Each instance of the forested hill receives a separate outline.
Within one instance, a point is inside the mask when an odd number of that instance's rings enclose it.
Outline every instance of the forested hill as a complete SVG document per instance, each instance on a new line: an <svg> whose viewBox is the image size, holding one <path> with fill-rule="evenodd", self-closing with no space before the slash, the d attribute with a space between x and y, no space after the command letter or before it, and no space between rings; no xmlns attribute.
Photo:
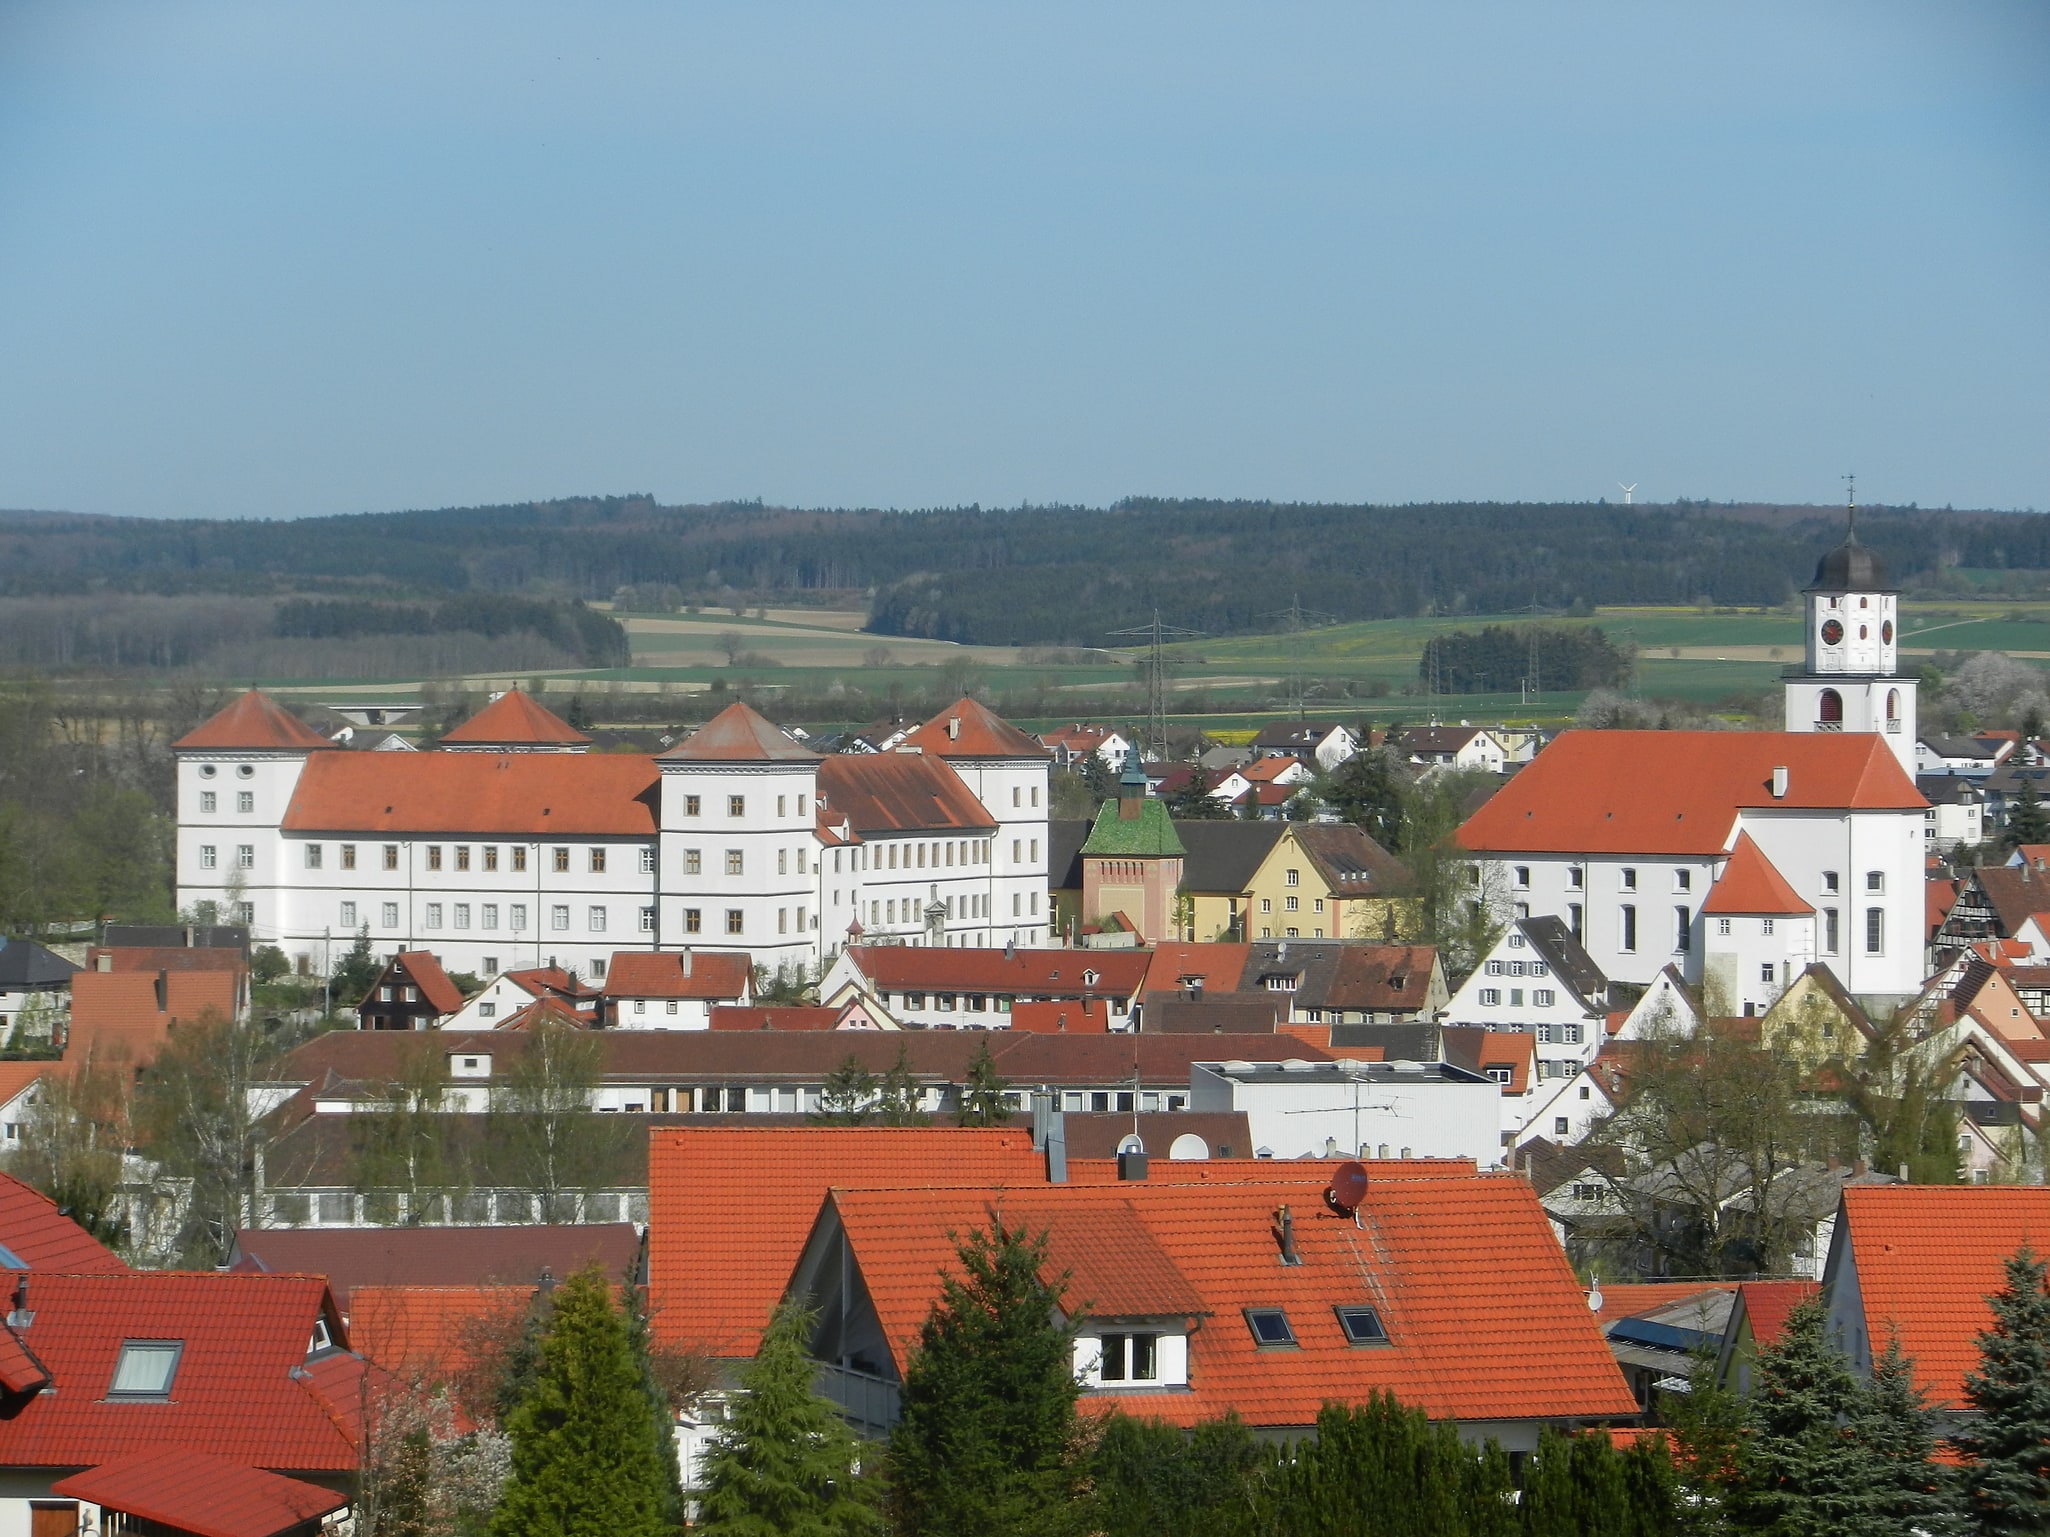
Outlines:
<svg viewBox="0 0 2050 1537"><path fill-rule="evenodd" d="M1444 612L1499 613L1591 603L1776 604L1800 586L1820 551L1841 537L1841 513L1828 508L1733 505L1477 504L1346 506L1131 499L1107 509L792 510L745 504L665 508L646 495L284 521L164 521L51 514L0 514L0 596L105 591L439 597L461 592L517 592L573 598L709 603L855 591L872 595L872 630L982 643L1089 643L1151 615L1215 635L1274 629L1291 602L1346 620ZM2031 515L1876 508L1860 512L1860 537L1886 554L1899 583L1925 582L1949 567L2050 570L2050 519Z"/></svg>

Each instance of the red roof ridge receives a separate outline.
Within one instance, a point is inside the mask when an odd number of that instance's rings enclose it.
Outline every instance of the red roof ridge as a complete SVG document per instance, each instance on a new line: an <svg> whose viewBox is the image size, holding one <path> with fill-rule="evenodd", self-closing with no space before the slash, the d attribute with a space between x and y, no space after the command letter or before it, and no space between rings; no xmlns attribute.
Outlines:
<svg viewBox="0 0 2050 1537"><path fill-rule="evenodd" d="M471 750L508 745L588 745L590 739L567 724L520 689L511 689L501 694L474 715L439 739L443 748L454 746Z"/></svg>
<svg viewBox="0 0 2050 1537"><path fill-rule="evenodd" d="M228 750L240 749L305 751L332 749L333 745L261 692L252 688L172 744L175 751Z"/></svg>
<svg viewBox="0 0 2050 1537"><path fill-rule="evenodd" d="M1813 915L1815 909L1796 892L1747 833L1740 832L1722 874L1716 879L1701 909L1703 914L1776 915L1789 914Z"/></svg>
<svg viewBox="0 0 2050 1537"><path fill-rule="evenodd" d="M1051 756L1046 748L966 694L957 701L905 735L898 750L915 749L940 758L980 758L1045 760Z"/></svg>

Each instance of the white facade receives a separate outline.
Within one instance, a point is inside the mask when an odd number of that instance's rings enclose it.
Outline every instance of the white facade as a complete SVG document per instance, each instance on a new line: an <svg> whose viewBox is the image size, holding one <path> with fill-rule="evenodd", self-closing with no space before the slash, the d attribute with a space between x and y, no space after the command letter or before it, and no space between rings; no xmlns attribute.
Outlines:
<svg viewBox="0 0 2050 1537"><path fill-rule="evenodd" d="M1482 1169L1498 1164L1502 1159L1500 1085L1485 1077L1441 1064L1288 1061L1283 1063L1197 1063L1191 1067L1190 1111L1245 1111L1258 1155L1291 1158L1329 1156L1455 1158L1472 1158Z"/></svg>
<svg viewBox="0 0 2050 1537"><path fill-rule="evenodd" d="M1590 1061L1602 1045L1604 1022L1599 1000L1582 1000L1574 988L1553 973L1549 963L1513 923L1448 1003L1441 1017L1444 1024L1476 1026L1498 1032L1534 1034L1539 1080L1555 1082L1575 1075Z"/></svg>
<svg viewBox="0 0 2050 1537"><path fill-rule="evenodd" d="M748 952L771 970L821 967L847 942L851 925L913 945L1037 947L1049 943L1047 760L944 761L981 804L999 831L916 828L866 835L819 827L816 758L746 761L663 758L650 767L657 829L650 835L551 835L544 825L505 835L284 830L283 825L312 748L208 748L177 752L177 900L182 911L210 905L224 921L250 924L254 943L278 945L317 974L326 973L364 930L375 953L431 949L449 971L489 977L507 970L555 964L597 981L617 950L694 948ZM395 784L432 754L378 755ZM562 753L560 773L571 780L585 760Z"/></svg>
<svg viewBox="0 0 2050 1537"><path fill-rule="evenodd" d="M1751 1017L1764 1014L1794 980L1815 960L1816 917L1803 914L1733 914L1705 917L1703 979L1712 989L1710 1012Z"/></svg>
<svg viewBox="0 0 2050 1537"><path fill-rule="evenodd" d="M1856 546L1850 544L1825 559L1816 582L1805 594L1805 671L1784 681L1785 725L1789 732L1848 731L1879 733L1911 779L1917 772L1917 679L1898 674L1897 594L1877 588L1884 582L1873 561L1845 562L1847 569L1863 565L1875 574L1872 590L1827 578L1827 567Z"/></svg>

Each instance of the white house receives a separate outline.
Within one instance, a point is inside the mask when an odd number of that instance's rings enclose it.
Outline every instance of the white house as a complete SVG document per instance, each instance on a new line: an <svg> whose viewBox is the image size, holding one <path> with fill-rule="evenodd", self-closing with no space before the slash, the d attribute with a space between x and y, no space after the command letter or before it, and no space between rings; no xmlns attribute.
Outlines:
<svg viewBox="0 0 2050 1537"><path fill-rule="evenodd" d="M1929 805L1924 824L1926 845L1931 851L1948 854L1963 846L1975 846L1986 837L1985 794L1977 779L1954 773L1918 774L1915 785Z"/></svg>
<svg viewBox="0 0 2050 1537"><path fill-rule="evenodd" d="M1463 724L1455 726L1434 726L1415 727L1390 735L1389 744L1402 754L1406 762L1420 769L1457 769L1501 773L1511 759L1511 752L1492 731Z"/></svg>
<svg viewBox="0 0 2050 1537"><path fill-rule="evenodd" d="M1816 910L1781 876L1747 833L1742 833L1702 908L1704 961L1701 975L1712 999L1710 1013L1762 1015L1815 959Z"/></svg>
<svg viewBox="0 0 2050 1537"><path fill-rule="evenodd" d="M617 949L743 951L772 970L822 966L853 933L878 932L917 946L1034 946L1046 943L1047 757L1028 738L965 698L884 754L822 758L738 702L661 757L583 752L584 739L521 693L505 694L429 753L379 754L338 751L259 693L248 693L177 743L179 906L211 908L319 967L363 931L379 953L431 948L454 970L484 974L555 965L599 981Z"/></svg>
<svg viewBox="0 0 2050 1537"><path fill-rule="evenodd" d="M1527 917L1513 920L1471 975L1453 995L1442 1016L1445 1023L1534 1036L1538 1080L1556 1083L1577 1074L1602 1046L1607 1005L1607 980L1558 917Z"/></svg>
<svg viewBox="0 0 2050 1537"><path fill-rule="evenodd" d="M1257 756L1293 758L1314 769L1329 773L1358 752L1358 741L1346 727L1330 722L1295 721L1270 724L1257 732L1250 745Z"/></svg>
<svg viewBox="0 0 2050 1537"><path fill-rule="evenodd" d="M1257 1152L1279 1158L1344 1156L1377 1157L1472 1158L1483 1169L1502 1162L1500 1085L1488 1077L1446 1063L1327 1061L1288 1060L1280 1062L1219 1061L1191 1065L1189 1110L1245 1113Z"/></svg>

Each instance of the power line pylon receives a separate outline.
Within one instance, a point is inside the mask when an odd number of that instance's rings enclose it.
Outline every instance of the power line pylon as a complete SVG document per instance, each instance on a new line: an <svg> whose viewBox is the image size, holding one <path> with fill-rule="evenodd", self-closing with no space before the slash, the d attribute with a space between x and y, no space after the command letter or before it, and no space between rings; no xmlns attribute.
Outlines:
<svg viewBox="0 0 2050 1537"><path fill-rule="evenodd" d="M1156 761L1165 761L1167 750L1166 727L1166 685L1163 646L1166 638L1185 639L1199 637L1202 632L1178 626L1163 625L1157 607L1149 624L1106 633L1111 637L1142 639L1149 643L1148 655L1143 664L1147 671L1147 744Z"/></svg>

